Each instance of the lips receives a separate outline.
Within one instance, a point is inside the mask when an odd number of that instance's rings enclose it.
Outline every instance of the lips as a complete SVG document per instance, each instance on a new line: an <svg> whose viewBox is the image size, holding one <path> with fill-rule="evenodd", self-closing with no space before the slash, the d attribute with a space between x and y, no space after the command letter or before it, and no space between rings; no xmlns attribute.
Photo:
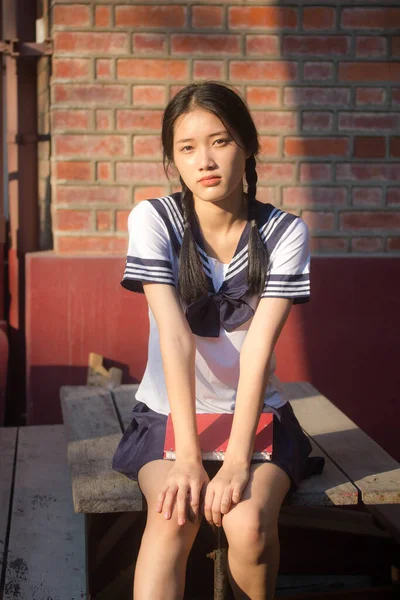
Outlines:
<svg viewBox="0 0 400 600"><path fill-rule="evenodd" d="M213 180L222 178L219 176L214 175L216 176L211 176L203 178L200 180L199 181L199 182Z"/></svg>

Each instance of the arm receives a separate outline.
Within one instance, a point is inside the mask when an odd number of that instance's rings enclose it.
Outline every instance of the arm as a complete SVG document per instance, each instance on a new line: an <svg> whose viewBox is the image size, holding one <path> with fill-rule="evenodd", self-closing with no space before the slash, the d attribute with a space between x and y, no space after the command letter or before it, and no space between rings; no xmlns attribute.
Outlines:
<svg viewBox="0 0 400 600"><path fill-rule="evenodd" d="M283 298L262 298L259 303L242 347L240 357L240 373L236 404L231 433L224 461L245 464L250 462L253 450L255 434L263 404L264 396L268 380L270 362L275 345L291 310L293 299Z"/></svg>
<svg viewBox="0 0 400 600"><path fill-rule="evenodd" d="M183 458L201 461L201 455L198 437L195 412L195 385L194 366L196 346L194 336L190 328L180 305L175 288L169 285L149 283L143 283L145 295L157 323L159 332L161 352L167 391L175 434L177 460Z"/></svg>

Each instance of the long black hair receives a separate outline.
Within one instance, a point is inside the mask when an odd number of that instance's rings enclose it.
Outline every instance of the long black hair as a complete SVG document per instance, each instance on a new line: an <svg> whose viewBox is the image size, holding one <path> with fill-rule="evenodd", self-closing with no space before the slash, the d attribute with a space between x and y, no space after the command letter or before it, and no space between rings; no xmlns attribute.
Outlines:
<svg viewBox="0 0 400 600"><path fill-rule="evenodd" d="M248 205L248 220L251 224L248 246L249 250L248 282L249 288L248 293L260 295L264 288L268 257L259 233L257 222L258 212L256 197L257 174L256 169L256 157L261 149L256 128L247 105L238 94L224 83L213 81L206 81L187 85L170 100L164 112L162 126L163 166L168 179L168 166L174 162L173 154L174 124L179 116L190 112L196 108L203 108L219 118L235 141L246 152L245 174L248 187L247 191ZM180 176L182 188L182 206L184 221L184 233L180 253L180 261L178 281L178 290L181 297L189 304L209 292L207 280L196 245L193 231L199 224L194 206L193 194Z"/></svg>

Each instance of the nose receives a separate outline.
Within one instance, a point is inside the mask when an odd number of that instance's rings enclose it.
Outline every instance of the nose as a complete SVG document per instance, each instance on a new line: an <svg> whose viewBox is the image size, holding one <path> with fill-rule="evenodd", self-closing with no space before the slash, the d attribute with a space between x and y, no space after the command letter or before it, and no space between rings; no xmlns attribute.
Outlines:
<svg viewBox="0 0 400 600"><path fill-rule="evenodd" d="M208 145L203 145L198 148L198 166L199 170L207 170L215 168L216 164L213 155L212 147L211 149Z"/></svg>

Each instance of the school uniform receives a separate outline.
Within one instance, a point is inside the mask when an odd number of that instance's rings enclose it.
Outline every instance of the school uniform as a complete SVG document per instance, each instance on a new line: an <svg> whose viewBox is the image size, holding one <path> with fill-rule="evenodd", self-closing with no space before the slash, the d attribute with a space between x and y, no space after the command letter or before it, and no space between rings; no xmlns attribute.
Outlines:
<svg viewBox="0 0 400 600"><path fill-rule="evenodd" d="M247 281L248 265L248 243L251 224L247 222L230 263L225 264L207 255L199 227L193 232L208 285L208 295L188 305L180 298L181 305L195 338L196 345L195 368L196 413L234 413L239 377L240 351L259 301L267 297L291 298L294 305L310 301L310 273L309 228L301 218L269 204L257 202L259 216L257 225L268 256L268 268L265 286L261 296L249 294ZM125 269L121 285L131 291L143 293L143 282L154 282L177 287L180 249L183 235L183 215L180 191L171 195L142 201L132 209L128 219L129 243ZM137 403L132 412L132 420L117 448L113 460L113 468L135 481L141 467L149 461L162 458L167 417L170 412L161 354L158 327L149 306L149 337L147 366L136 395ZM284 393L282 385L275 373L276 358L273 352L262 411L274 413L274 430L272 462L279 465L290 476L293 492L302 478L323 469L323 462L308 458L312 449L307 437L303 432Z"/></svg>

